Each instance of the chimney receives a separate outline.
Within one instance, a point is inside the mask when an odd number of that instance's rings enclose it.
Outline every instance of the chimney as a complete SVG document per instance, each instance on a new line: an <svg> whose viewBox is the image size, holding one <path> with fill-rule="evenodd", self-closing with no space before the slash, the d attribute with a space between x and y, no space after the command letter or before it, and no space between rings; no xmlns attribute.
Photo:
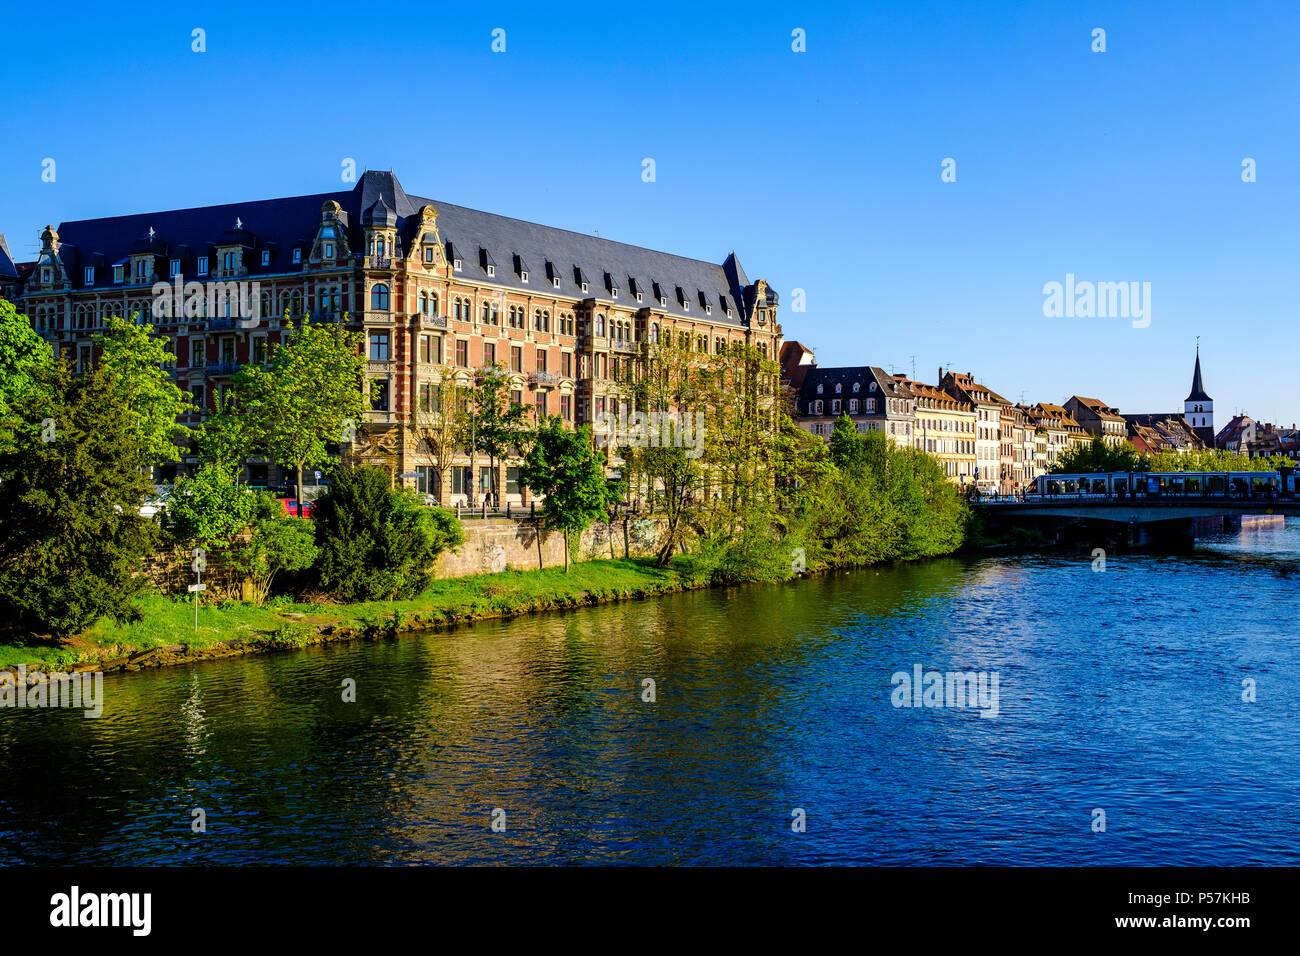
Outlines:
<svg viewBox="0 0 1300 956"><path fill-rule="evenodd" d="M941 384L943 377L943 369L941 365L938 369L938 380L937 384Z"/></svg>

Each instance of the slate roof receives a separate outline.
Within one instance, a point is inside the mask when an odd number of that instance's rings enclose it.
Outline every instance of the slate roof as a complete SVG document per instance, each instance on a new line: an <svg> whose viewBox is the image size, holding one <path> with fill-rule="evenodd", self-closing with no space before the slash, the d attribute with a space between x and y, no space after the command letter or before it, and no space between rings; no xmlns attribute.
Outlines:
<svg viewBox="0 0 1300 956"><path fill-rule="evenodd" d="M460 277L523 290L555 292L574 298L609 298L600 281L607 272L622 288L618 305L651 307L689 319L704 315L703 301L711 305L710 321L741 326L759 305L775 305L779 299L772 289L761 302L733 251L720 265L407 194L393 173L367 170L351 190L60 223L61 256L74 288L84 288L85 265L118 263L133 253L152 251L161 259L182 258L183 277L196 278L195 261L224 240L241 242L256 252L245 259L250 278L301 271L292 261L291 250L300 246L305 260L320 221L322 204L329 199L340 204L352 253L361 252L363 215L383 221L395 216L400 246L409 247L418 229L420 208L429 203L438 211L437 226L450 258L462 259ZM555 267L533 272L525 284L519 270L499 266L518 262ZM114 288L110 268L98 268L93 287ZM665 306L650 294L656 283L667 299ZM637 304L629 279L643 292L643 301ZM270 266L261 266L261 250L271 251ZM490 280L485 271L489 263L499 264ZM584 279L590 284L585 294L579 285Z"/></svg>
<svg viewBox="0 0 1300 956"><path fill-rule="evenodd" d="M10 279L15 280L19 277L17 269L5 239L4 235L0 232L0 279Z"/></svg>
<svg viewBox="0 0 1300 956"><path fill-rule="evenodd" d="M912 392L905 381L889 374L879 367L865 366L820 368L816 366L806 366L806 371L799 387L798 402L800 410L805 411L809 408L808 402L818 400L883 397L888 398L911 397ZM835 384L841 385L841 392L835 393ZM821 395L816 391L819 384L823 389ZM873 381L876 385L876 391L870 389ZM853 390L853 384L858 384L858 392ZM879 406L882 411L876 414L883 414L884 406ZM874 414L863 411L858 414Z"/></svg>

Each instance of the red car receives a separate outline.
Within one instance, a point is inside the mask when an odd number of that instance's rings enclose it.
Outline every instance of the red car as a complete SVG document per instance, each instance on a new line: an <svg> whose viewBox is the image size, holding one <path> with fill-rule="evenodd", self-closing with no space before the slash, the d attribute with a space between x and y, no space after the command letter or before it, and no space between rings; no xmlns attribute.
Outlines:
<svg viewBox="0 0 1300 956"><path fill-rule="evenodd" d="M282 498L278 499L287 514L298 516L298 503L297 499L291 498ZM303 501L302 517L309 518L313 517L313 503L310 501Z"/></svg>

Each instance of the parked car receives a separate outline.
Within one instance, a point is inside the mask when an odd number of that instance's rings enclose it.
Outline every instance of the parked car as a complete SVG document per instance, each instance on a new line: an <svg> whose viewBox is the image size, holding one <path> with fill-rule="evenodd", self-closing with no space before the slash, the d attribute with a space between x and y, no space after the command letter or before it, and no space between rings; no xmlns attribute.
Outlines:
<svg viewBox="0 0 1300 956"><path fill-rule="evenodd" d="M286 513L294 516L298 516L298 501L294 498L278 498ZM302 516L306 518L313 517L314 506L313 502L304 499L303 503Z"/></svg>
<svg viewBox="0 0 1300 956"><path fill-rule="evenodd" d="M171 491L170 486L162 486L160 491L146 499L139 510L139 514L143 517L152 518L166 510Z"/></svg>

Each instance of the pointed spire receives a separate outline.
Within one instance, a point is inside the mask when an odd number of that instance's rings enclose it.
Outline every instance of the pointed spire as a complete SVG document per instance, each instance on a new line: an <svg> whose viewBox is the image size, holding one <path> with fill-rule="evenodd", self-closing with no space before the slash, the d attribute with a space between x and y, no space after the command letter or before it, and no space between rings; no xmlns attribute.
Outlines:
<svg viewBox="0 0 1300 956"><path fill-rule="evenodd" d="M1197 347L1193 379L1190 393L1185 402L1210 402L1212 400L1204 390L1201 367L1199 356L1199 344Z"/></svg>

